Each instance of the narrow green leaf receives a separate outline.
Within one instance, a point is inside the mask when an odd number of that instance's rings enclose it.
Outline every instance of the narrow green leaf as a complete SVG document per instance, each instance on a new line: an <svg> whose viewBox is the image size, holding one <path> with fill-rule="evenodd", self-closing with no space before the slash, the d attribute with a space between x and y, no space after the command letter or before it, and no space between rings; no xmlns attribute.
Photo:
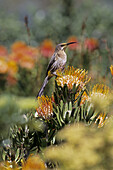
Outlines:
<svg viewBox="0 0 113 170"><path fill-rule="evenodd" d="M59 100L57 95L54 91L54 99L56 104L59 104Z"/></svg>
<svg viewBox="0 0 113 170"><path fill-rule="evenodd" d="M48 141L51 141L53 138L55 134L56 130L54 129L52 129L49 134Z"/></svg>
<svg viewBox="0 0 113 170"><path fill-rule="evenodd" d="M69 112L67 110L66 115L65 122L66 124L69 123Z"/></svg>
<svg viewBox="0 0 113 170"><path fill-rule="evenodd" d="M72 111L72 102L70 100L69 105L69 110Z"/></svg>
<svg viewBox="0 0 113 170"><path fill-rule="evenodd" d="M65 103L63 111L63 119L67 118L66 117L66 113L68 110L68 103Z"/></svg>
<svg viewBox="0 0 113 170"><path fill-rule="evenodd" d="M91 120L90 119L94 114L94 108L92 106L89 106L88 110L87 108L87 115L86 120L87 122Z"/></svg>

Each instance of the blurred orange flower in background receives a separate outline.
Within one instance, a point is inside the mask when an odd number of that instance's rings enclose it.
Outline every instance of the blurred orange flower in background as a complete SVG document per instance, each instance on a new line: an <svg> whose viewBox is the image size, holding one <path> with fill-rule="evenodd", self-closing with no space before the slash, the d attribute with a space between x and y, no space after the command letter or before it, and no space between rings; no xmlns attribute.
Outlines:
<svg viewBox="0 0 113 170"><path fill-rule="evenodd" d="M6 48L4 46L0 46L0 74L6 74L8 70L7 59L8 52Z"/></svg>
<svg viewBox="0 0 113 170"><path fill-rule="evenodd" d="M0 58L0 74L4 74L7 73L8 69L7 61L3 58Z"/></svg>
<svg viewBox="0 0 113 170"><path fill-rule="evenodd" d="M16 63L20 63L19 62L21 58L21 53L17 53L11 52L13 53L10 53L8 57L9 57L9 60L12 60L16 62Z"/></svg>
<svg viewBox="0 0 113 170"><path fill-rule="evenodd" d="M39 52L39 51L38 47L27 46L24 50L24 53L27 55L32 56L33 59L37 59Z"/></svg>
<svg viewBox="0 0 113 170"><path fill-rule="evenodd" d="M7 50L4 46L0 46L0 57L6 57L8 55L8 51Z"/></svg>
<svg viewBox="0 0 113 170"><path fill-rule="evenodd" d="M17 52L21 51L25 49L27 45L23 42L22 41L18 41L14 43L13 44L11 47L12 52Z"/></svg>
<svg viewBox="0 0 113 170"><path fill-rule="evenodd" d="M55 50L54 45L54 44L52 40L47 39L43 41L40 47L40 49L42 56L47 57L47 58L52 56L53 52L54 54L54 48Z"/></svg>
<svg viewBox="0 0 113 170"><path fill-rule="evenodd" d="M95 50L99 48L99 43L97 39L93 38L87 38L86 40L85 38L84 45L85 49L89 49L87 50L93 52Z"/></svg>
<svg viewBox="0 0 113 170"><path fill-rule="evenodd" d="M32 69L34 67L36 60L37 62L39 52L38 48L32 47L33 46L28 46L23 42L19 41L21 42L16 42L11 46L12 52L9 56L10 58L11 59L15 61L22 67L28 69Z"/></svg>
<svg viewBox="0 0 113 170"><path fill-rule="evenodd" d="M113 65L110 66L111 75L113 76Z"/></svg>
<svg viewBox="0 0 113 170"><path fill-rule="evenodd" d="M15 61L11 60L13 61L9 60L11 61L8 61L7 65L8 63L8 74L12 76L14 76L18 71L18 67Z"/></svg>
<svg viewBox="0 0 113 170"><path fill-rule="evenodd" d="M20 66L27 69L31 69L34 68L35 64L35 63L32 57L31 59L27 54L26 56L22 57L19 63Z"/></svg>
<svg viewBox="0 0 113 170"><path fill-rule="evenodd" d="M69 45L69 47L67 47L71 50L75 50L78 49L79 45L80 44L77 43ZM68 38L68 42L78 42L78 40L76 36L71 36Z"/></svg>

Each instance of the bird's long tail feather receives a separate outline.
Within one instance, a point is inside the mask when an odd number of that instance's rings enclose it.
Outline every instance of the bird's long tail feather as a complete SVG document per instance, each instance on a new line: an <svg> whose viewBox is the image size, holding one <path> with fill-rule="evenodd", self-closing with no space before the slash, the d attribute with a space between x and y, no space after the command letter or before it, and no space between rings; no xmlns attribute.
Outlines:
<svg viewBox="0 0 113 170"><path fill-rule="evenodd" d="M37 99L37 97L41 97L43 95L43 91L44 91L46 85L47 85L49 78L47 75L46 78L45 78L42 86L36 97Z"/></svg>

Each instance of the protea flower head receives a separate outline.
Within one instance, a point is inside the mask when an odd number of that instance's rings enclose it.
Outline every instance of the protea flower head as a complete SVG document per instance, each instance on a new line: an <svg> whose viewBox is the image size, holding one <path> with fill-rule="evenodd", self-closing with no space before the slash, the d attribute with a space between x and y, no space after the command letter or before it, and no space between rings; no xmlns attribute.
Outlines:
<svg viewBox="0 0 113 170"><path fill-rule="evenodd" d="M100 112L104 112L106 113L109 107L108 106L110 105L111 99L112 96L111 96L109 87L103 84L96 84L92 89L90 92L89 97L88 99L99 112L102 111Z"/></svg>
<svg viewBox="0 0 113 170"><path fill-rule="evenodd" d="M99 43L97 39L93 38L87 38L84 43L84 45L85 49L86 49L91 52L92 52L97 49L99 48Z"/></svg>
<svg viewBox="0 0 113 170"><path fill-rule="evenodd" d="M51 98L50 98L47 96L40 96L42 97L38 97L38 107L36 108L36 112L35 116L41 117L45 119L46 119L50 118L53 114L53 109L52 102Z"/></svg>
<svg viewBox="0 0 113 170"><path fill-rule="evenodd" d="M111 75L113 76L113 65L110 66Z"/></svg>
<svg viewBox="0 0 113 170"><path fill-rule="evenodd" d="M82 88L84 88L86 85L90 80L90 78L88 76L86 71L82 69L76 69L72 66L73 67L68 67L68 68L63 71L65 72L58 72L57 76L58 74L58 77L56 79L58 85L63 87L65 84L67 85L70 90L72 89L74 84L76 84L77 87L78 85Z"/></svg>
<svg viewBox="0 0 113 170"><path fill-rule="evenodd" d="M47 58L51 57L54 51L54 45L53 41L49 39L45 39L42 43L40 47L41 52L42 56L45 56L43 57Z"/></svg>
<svg viewBox="0 0 113 170"><path fill-rule="evenodd" d="M103 127L106 122L108 118L105 113L100 113L100 114L97 118L95 122L96 124L98 121L98 128L99 128Z"/></svg>

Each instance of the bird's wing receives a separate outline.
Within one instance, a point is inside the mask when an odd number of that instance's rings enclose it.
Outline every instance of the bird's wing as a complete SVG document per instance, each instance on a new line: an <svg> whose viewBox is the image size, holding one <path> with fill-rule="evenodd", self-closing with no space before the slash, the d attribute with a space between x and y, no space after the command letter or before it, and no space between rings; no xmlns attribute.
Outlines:
<svg viewBox="0 0 113 170"><path fill-rule="evenodd" d="M57 53L54 53L51 58L47 68L46 75L47 76L48 75L48 71L51 71L53 69L54 65L54 64L56 60L55 61Z"/></svg>

